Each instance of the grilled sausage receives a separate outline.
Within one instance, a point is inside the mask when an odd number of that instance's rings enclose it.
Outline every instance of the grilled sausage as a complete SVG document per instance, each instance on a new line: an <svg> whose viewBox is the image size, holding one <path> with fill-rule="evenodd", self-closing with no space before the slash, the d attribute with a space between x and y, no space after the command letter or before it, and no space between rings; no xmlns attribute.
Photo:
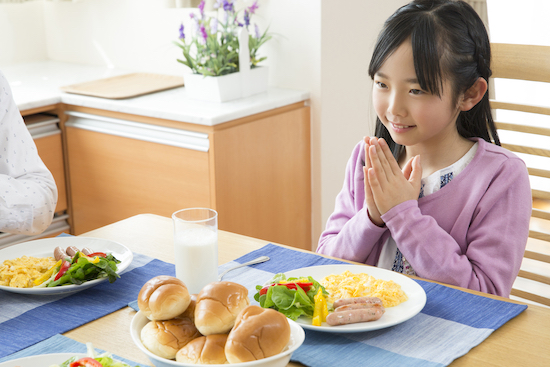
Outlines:
<svg viewBox="0 0 550 367"><path fill-rule="evenodd" d="M351 310L358 309L362 309L369 308L375 306L382 306L382 304L378 304L360 303L352 303L354 304L349 304L340 306L336 308L335 307L335 312Z"/></svg>
<svg viewBox="0 0 550 367"><path fill-rule="evenodd" d="M74 255L80 250L77 247L73 246L68 246L66 250L67 255L74 257Z"/></svg>
<svg viewBox="0 0 550 367"><path fill-rule="evenodd" d="M355 323L373 321L377 320L381 318L385 311L384 307L378 304L374 304L369 307L364 308L340 311L336 311L328 314L326 318L327 324L333 326Z"/></svg>
<svg viewBox="0 0 550 367"><path fill-rule="evenodd" d="M69 257L68 256L64 249L58 246L54 250L54 257L56 261L61 260L59 259L63 259L67 257Z"/></svg>
<svg viewBox="0 0 550 367"><path fill-rule="evenodd" d="M82 249L81 252L82 252L86 255L89 255L93 253L94 251L86 247Z"/></svg>
<svg viewBox="0 0 550 367"><path fill-rule="evenodd" d="M382 301L380 298L376 297L353 297L351 298L345 298L337 300L334 302L333 306L335 309L343 305L352 304L362 303L371 304L381 304L382 306Z"/></svg>

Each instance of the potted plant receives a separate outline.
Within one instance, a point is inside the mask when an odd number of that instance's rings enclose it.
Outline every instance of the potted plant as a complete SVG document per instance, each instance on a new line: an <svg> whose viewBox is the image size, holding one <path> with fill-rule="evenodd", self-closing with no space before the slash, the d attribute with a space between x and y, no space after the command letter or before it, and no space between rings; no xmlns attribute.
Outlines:
<svg viewBox="0 0 550 367"><path fill-rule="evenodd" d="M186 38L183 22L180 27L179 40L175 43L181 48L184 58L177 61L187 66L192 71L184 76L185 86L190 96L199 99L222 102L263 92L267 89L267 67L257 65L267 57L258 57L258 49L272 37L266 31L260 32L257 23L253 27L250 21L252 16L258 8L257 0L251 6L244 8L242 21L238 20L239 13L235 9L233 0L217 0L213 7L221 14L221 18L208 16L204 13L204 0L199 5L199 15L191 13L191 28L190 36ZM253 28L250 35L249 28Z"/></svg>

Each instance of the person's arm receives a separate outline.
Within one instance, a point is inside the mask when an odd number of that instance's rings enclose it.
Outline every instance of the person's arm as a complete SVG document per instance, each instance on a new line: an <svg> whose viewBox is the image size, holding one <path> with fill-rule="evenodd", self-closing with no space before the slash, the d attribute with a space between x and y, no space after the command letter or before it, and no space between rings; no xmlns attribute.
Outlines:
<svg viewBox="0 0 550 367"><path fill-rule="evenodd" d="M524 163L518 159L507 159L501 166L475 208L473 218L458 218L456 225L462 225L468 229L465 235L465 251L451 235L441 228L433 217L422 214L418 206L418 201L411 200L394 207L382 216L400 250L420 277L497 295L508 297L522 261L528 235L531 206L531 194L528 176ZM465 202L459 203L448 200L446 205L470 205Z"/></svg>
<svg viewBox="0 0 550 367"><path fill-rule="evenodd" d="M335 209L327 221L326 228L320 237L317 249L318 253L354 261L375 265L379 255L383 235L388 233L387 228L375 225L369 218L365 204L364 180L362 158L364 151L364 143L360 143L355 148L347 164L345 178L342 191L336 196Z"/></svg>
<svg viewBox="0 0 550 367"><path fill-rule="evenodd" d="M3 232L32 235L41 233L51 224L57 200L57 188L53 177L42 161L38 154L35 144L23 120L11 94L11 89L8 82L2 73L0 73L0 231Z"/></svg>

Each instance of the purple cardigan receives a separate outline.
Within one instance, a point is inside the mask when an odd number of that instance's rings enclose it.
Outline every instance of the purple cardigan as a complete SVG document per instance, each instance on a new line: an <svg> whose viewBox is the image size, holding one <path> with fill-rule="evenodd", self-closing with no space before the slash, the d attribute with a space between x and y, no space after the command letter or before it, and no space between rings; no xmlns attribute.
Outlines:
<svg viewBox="0 0 550 367"><path fill-rule="evenodd" d="M365 202L362 158L364 153L364 141L357 144L347 165L343 189L337 196L334 210L327 222L325 231L321 234L317 250L319 253L376 266L383 245L391 234L403 254L420 277L484 292L508 297L521 264L527 241L532 202L528 173L524 162L510 151L478 138L479 146L473 159L464 170L440 190L418 200L410 200L394 207L382 216L387 226L379 227L372 223L368 216Z"/></svg>

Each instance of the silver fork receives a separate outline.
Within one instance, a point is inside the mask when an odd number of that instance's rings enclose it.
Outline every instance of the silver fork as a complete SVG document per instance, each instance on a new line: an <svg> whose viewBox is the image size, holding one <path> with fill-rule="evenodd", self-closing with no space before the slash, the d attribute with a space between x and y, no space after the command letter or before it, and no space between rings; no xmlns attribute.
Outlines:
<svg viewBox="0 0 550 367"><path fill-rule="evenodd" d="M267 256L260 256L260 257L242 264L236 266L228 269L226 270L218 276L218 281L221 281L224 276L230 271L234 270L238 268L250 265L264 262L269 260L271 259Z"/></svg>

